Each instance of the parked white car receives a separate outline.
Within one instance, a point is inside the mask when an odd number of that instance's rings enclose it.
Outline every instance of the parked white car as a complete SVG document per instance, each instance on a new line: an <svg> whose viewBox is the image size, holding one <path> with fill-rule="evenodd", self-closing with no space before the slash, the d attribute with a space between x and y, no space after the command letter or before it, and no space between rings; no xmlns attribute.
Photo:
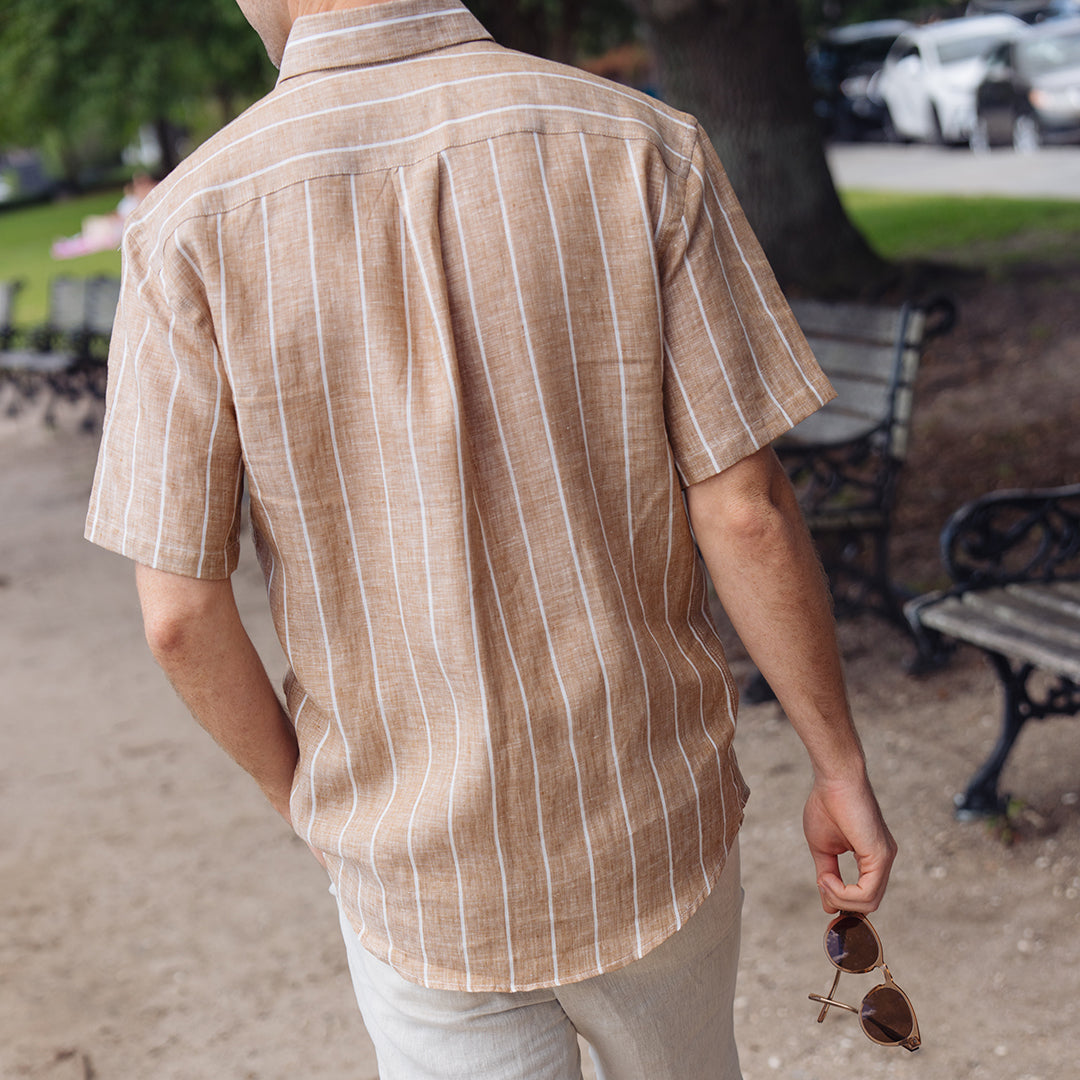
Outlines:
<svg viewBox="0 0 1080 1080"><path fill-rule="evenodd" d="M984 75L987 56L995 45L1028 32L1029 28L1021 20L1009 15L988 15L945 20L913 28L900 34L889 53L872 89L888 109L887 134L900 139L955 143L967 142L975 121L975 92Z"/></svg>

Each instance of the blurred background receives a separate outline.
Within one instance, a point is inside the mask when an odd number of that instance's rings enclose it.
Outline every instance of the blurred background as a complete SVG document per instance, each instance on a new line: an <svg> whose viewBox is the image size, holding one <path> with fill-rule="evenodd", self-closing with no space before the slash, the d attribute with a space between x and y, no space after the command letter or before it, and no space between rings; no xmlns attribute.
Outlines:
<svg viewBox="0 0 1080 1080"><path fill-rule="evenodd" d="M324 875L249 784L186 716L144 648L129 564L80 540L100 426L103 378L125 216L192 150L274 85L275 73L232 0L0 0L0 714L0 1077L57 1080L277 1080L292 1076L368 1080L376 1075L370 1046L356 1015ZM469 5L501 41L621 81L702 118L783 286L794 296L895 304L945 292L958 312L955 329L929 344L918 374L910 444L892 526L891 577L909 595L944 586L938 535L956 506L987 491L1080 481L1080 13L1076 0L976 0L958 4L846 0L475 0ZM754 793L744 834L745 936L737 1014L746 1080L919 1077L923 1080L1074 1080L1080 1047L1080 760L1075 719L1054 717L1024 732L1002 778L1008 809L984 821L957 821L952 801L995 740L1002 710L996 679L977 651L962 648L942 670L909 675L910 639L880 620L857 615L839 626L853 697L885 810L902 848L890 894L877 920L889 965L918 1010L925 1046L915 1057L869 1044L846 1014L818 1026L807 994L827 990L832 973L820 945L824 925L798 820L808 781L804 757L774 702L744 707L736 746ZM258 571L248 548L235 582L243 613L274 677L283 670ZM737 640L727 642L740 683L751 670ZM866 989L842 980L849 1002Z"/></svg>

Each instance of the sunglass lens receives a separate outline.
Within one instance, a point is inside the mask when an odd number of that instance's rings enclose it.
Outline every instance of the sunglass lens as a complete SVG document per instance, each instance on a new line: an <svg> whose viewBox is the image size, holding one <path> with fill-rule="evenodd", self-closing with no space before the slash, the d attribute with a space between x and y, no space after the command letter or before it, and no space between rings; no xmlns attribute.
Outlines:
<svg viewBox="0 0 1080 1080"><path fill-rule="evenodd" d="M881 1043L901 1043L911 1035L914 1025L914 1017L910 1006L903 994L889 986L879 986L870 991L863 1000L860 1017L864 1029L870 1038Z"/></svg>
<svg viewBox="0 0 1080 1080"><path fill-rule="evenodd" d="M825 947L828 955L836 966L850 973L861 973L869 970L876 965L880 957L879 945L875 934L865 921L853 916L841 916L831 927L826 936Z"/></svg>

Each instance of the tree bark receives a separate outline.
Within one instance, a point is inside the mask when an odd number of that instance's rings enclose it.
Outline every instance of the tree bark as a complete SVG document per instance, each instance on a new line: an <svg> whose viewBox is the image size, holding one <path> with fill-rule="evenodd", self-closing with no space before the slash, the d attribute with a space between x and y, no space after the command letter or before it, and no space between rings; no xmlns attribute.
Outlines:
<svg viewBox="0 0 1080 1080"><path fill-rule="evenodd" d="M740 201L783 287L818 296L863 296L880 291L895 278L892 268L875 254L844 212L827 166L821 134L813 112L797 0L629 0L645 22L660 68L667 102L696 116L712 139Z"/></svg>

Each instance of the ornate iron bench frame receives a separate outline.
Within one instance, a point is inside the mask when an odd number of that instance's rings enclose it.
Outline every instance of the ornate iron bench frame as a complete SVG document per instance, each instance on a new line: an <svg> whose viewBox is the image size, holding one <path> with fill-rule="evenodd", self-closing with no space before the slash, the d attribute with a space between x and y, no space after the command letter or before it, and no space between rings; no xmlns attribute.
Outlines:
<svg viewBox="0 0 1080 1080"><path fill-rule="evenodd" d="M998 791L999 778L1018 735L1028 721L1055 715L1073 716L1080 713L1080 484L1048 489L991 493L964 505L949 519L941 535L942 559L954 587L912 600L904 610L927 651L943 653L962 641L982 649L995 669L1003 689L1003 715L1001 733L990 755L972 777L964 794L956 796L957 816L964 818L1001 814L1008 802ZM1050 686L1037 685L1032 676L1041 671L1051 678Z"/></svg>
<svg viewBox="0 0 1080 1080"><path fill-rule="evenodd" d="M956 321L953 302L940 296L920 304L907 303L899 307L813 300L793 300L793 311L817 359L837 390L837 397L774 444L794 487L804 514L817 543L831 586L838 615L870 610L907 633L910 629L902 611L905 596L890 578L889 553L892 518L901 473L908 451L916 378L926 342L949 331Z"/></svg>
<svg viewBox="0 0 1080 1080"><path fill-rule="evenodd" d="M27 404L44 395L46 400L44 415L47 421L52 413L52 403L59 399L75 400L88 396L103 401L105 393L105 363L120 290L119 279L105 276L85 279L60 276L50 282L49 305L46 322L23 333L16 331L5 340L0 355L0 391L7 387L10 391L6 405L8 413L16 413Z"/></svg>

